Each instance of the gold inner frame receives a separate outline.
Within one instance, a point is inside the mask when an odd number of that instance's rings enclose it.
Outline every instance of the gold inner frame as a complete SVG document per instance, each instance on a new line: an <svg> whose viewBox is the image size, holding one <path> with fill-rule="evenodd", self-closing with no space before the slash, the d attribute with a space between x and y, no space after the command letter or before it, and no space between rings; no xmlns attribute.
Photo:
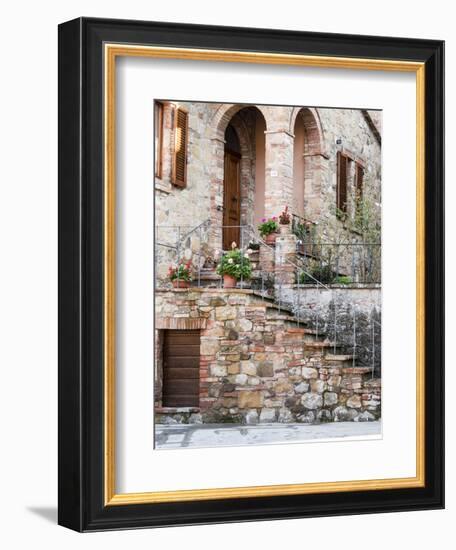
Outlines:
<svg viewBox="0 0 456 550"><path fill-rule="evenodd" d="M117 505L272 496L384 489L416 488L425 486L424 455L424 382L425 366L424 361L425 345L424 334L425 312L424 280L425 272L425 219L424 215L425 163L424 133L425 121L425 64L418 62L264 53L110 44L104 44L104 270L104 489L105 505ZM416 249L417 256L416 267L416 432L416 477L255 486L116 494L115 489L115 153L115 113L116 58L120 56L217 61L348 69L407 72L414 72L416 76Z"/></svg>

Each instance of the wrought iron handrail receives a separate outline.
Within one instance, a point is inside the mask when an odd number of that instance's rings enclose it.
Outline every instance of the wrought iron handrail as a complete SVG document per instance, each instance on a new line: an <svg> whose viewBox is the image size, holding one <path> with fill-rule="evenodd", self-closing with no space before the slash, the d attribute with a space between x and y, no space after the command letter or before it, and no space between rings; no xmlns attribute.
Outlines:
<svg viewBox="0 0 456 550"><path fill-rule="evenodd" d="M297 248L297 255L302 263L306 264L308 271L312 271L311 266L319 273L325 274L325 278L330 278L332 283L337 283L337 277L349 277L353 280L345 284L358 283L381 283L381 243L375 242L364 243L352 242L343 243L339 242L325 243L317 242L297 243Z"/></svg>
<svg viewBox="0 0 456 550"><path fill-rule="evenodd" d="M296 288L290 293L290 284L283 284L281 277L275 277L271 271L262 269L261 263L261 249L267 250L270 255L276 257L276 248L265 242L252 225L226 226L216 228L223 231L223 228L239 228L240 243L237 243L242 250L246 250L249 244L258 243L260 256L258 263L258 269L255 268L255 284L260 285L259 294L263 300L272 299L279 313L291 311L298 325L304 322L316 330L317 337L321 332L330 337L334 347L334 354L340 346L351 346L345 335L339 332L338 325L340 314L342 290L330 286L318 278L309 270L285 257L281 258L281 265L290 267L290 271L296 275ZM318 311L301 304L301 290L307 286L300 281L303 274L319 289L330 293L330 301L334 308L332 320L333 328L328 328L320 317ZM177 236L174 246L155 241L156 247L167 246L174 249L179 263L181 259L181 250L183 242L196 233L199 237L198 250L193 252L198 256L197 269L197 286L201 287L202 232L212 226L209 219L182 233L181 228L186 226L168 226L168 229L177 229ZM376 371L377 357L380 349L376 342L378 338L376 326L382 326L372 317L372 324L370 348L369 354L372 371L372 379ZM359 313L354 305L352 314L353 334L352 333L353 364L355 364L355 356L359 345L357 331ZM319 246L337 246L343 243L319 243ZM244 288L246 283L242 278L239 282L240 287ZM216 283L221 287L223 283L221 276ZM253 280L248 287L255 290ZM373 246L380 246L380 243L368 243ZM362 247L363 243L346 243L358 245ZM165 225L160 228L166 229Z"/></svg>
<svg viewBox="0 0 456 550"><path fill-rule="evenodd" d="M305 274L313 280L314 280L316 284L330 291L330 288L316 278L311 274L301 267L287 259L283 259L283 262L291 266L298 272L298 271ZM276 250L266 243L255 231L253 227L248 225L249 226L245 226L254 236L255 240L259 242L264 246L274 252ZM299 281L299 275L296 280Z"/></svg>

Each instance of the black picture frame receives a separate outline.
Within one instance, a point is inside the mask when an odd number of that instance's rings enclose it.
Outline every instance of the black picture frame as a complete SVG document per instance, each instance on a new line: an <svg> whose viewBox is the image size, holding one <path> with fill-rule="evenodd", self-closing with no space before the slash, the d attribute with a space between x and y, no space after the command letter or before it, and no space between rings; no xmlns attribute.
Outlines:
<svg viewBox="0 0 456 550"><path fill-rule="evenodd" d="M59 25L59 398L59 504L58 523L79 532L145 527L247 521L434 509L444 507L444 96L444 42L436 40L300 32L276 30L85 18L79 18ZM421 488L375 490L150 504L105 506L104 493L103 303L103 47L105 42L155 45L326 56L417 61L425 64L425 313L425 486Z"/></svg>

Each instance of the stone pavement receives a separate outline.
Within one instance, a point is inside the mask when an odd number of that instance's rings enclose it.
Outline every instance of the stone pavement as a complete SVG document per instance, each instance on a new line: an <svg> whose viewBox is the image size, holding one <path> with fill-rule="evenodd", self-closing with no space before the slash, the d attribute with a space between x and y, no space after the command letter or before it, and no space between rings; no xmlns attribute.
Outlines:
<svg viewBox="0 0 456 550"><path fill-rule="evenodd" d="M210 424L200 424L184 425L180 424L166 425L157 425L155 429L155 449L171 449L195 447L207 447L257 445L280 443L295 443L307 441L352 438L357 438L381 436L381 421L371 422L337 422L317 424L264 424L248 426L244 425Z"/></svg>

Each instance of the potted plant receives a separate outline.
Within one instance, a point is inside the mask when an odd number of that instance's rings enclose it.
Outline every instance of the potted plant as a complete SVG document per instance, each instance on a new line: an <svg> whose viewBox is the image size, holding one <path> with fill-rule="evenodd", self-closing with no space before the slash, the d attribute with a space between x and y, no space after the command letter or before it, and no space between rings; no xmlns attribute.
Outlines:
<svg viewBox="0 0 456 550"><path fill-rule="evenodd" d="M291 220L291 216L288 209L287 205L284 210L279 216L280 232L282 234L289 234L291 231L291 226L290 224Z"/></svg>
<svg viewBox="0 0 456 550"><path fill-rule="evenodd" d="M259 224L258 227L260 234L266 243L267 244L272 245L275 243L276 237L279 227L277 220L277 217L273 217L268 219L264 218L262 219L262 223Z"/></svg>
<svg viewBox="0 0 456 550"><path fill-rule="evenodd" d="M224 286L226 288L235 288L237 281L241 279L246 280L250 279L252 271L251 263L248 254L238 249L236 243L232 242L232 250L224 254L221 258L216 271L219 275L223 276Z"/></svg>
<svg viewBox="0 0 456 550"><path fill-rule="evenodd" d="M191 269L191 260L186 262L182 261L176 266L170 266L168 273L169 278L174 288L190 288L190 281L192 280Z"/></svg>

